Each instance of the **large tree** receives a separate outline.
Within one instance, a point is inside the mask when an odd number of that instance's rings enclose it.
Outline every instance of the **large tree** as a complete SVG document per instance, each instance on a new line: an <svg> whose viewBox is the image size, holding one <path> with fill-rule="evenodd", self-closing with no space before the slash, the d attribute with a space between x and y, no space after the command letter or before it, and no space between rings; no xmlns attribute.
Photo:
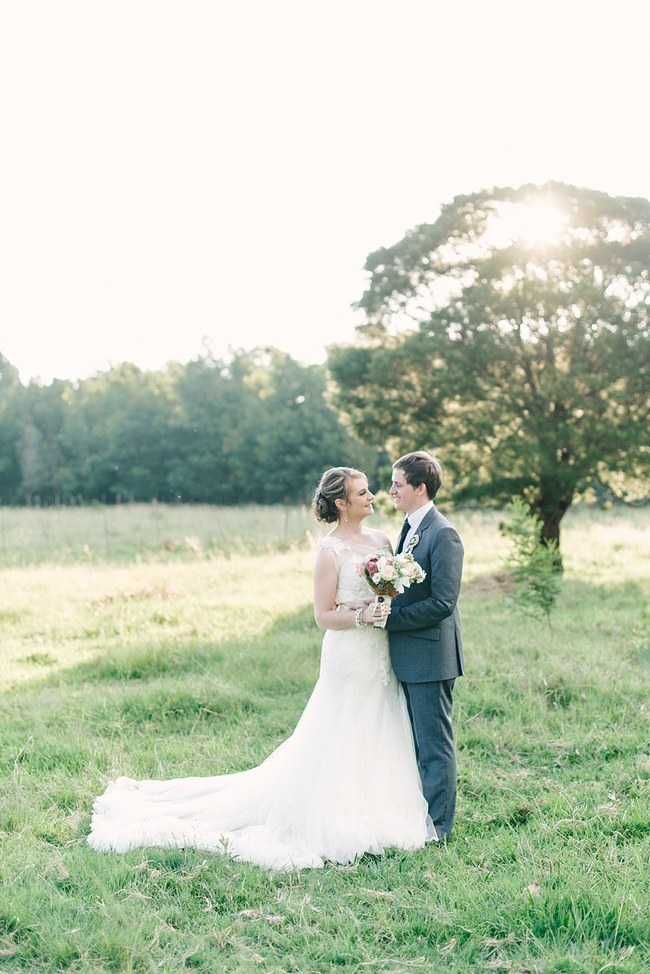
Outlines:
<svg viewBox="0 0 650 974"><path fill-rule="evenodd" d="M452 474L456 496L500 502L523 493L543 522L542 538L559 540L561 519L580 490L613 472L643 474L649 467L648 418L650 383L650 201L609 195L551 182L541 187L501 188L460 197L444 207L435 223L418 226L394 246L376 251L368 257L369 285L358 306L366 313L355 344L331 348L329 366L338 390L338 401L359 433L373 443L387 443L392 453L429 445L440 450Z"/></svg>

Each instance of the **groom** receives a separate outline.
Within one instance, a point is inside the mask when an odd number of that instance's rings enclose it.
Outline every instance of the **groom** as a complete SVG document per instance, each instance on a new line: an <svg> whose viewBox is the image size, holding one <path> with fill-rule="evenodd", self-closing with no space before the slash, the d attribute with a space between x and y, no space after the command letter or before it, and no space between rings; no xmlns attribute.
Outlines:
<svg viewBox="0 0 650 974"><path fill-rule="evenodd" d="M396 552L410 551L426 573L425 580L408 588L394 600L386 626L389 636L391 660L395 674L401 682L407 699L424 796L429 806L429 813L441 841L448 840L454 819L456 799L456 764L452 725L452 700L455 678L463 674L463 652L460 620L457 607L463 564L463 545L457 532L432 504L442 482L442 467L438 459L424 450L401 456L394 464L390 492L396 508L406 515Z"/></svg>

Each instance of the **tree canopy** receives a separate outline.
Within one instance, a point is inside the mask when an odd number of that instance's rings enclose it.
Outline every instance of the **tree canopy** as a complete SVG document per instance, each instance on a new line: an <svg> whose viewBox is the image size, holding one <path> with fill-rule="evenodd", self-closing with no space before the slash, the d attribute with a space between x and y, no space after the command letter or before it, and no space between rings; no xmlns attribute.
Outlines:
<svg viewBox="0 0 650 974"><path fill-rule="evenodd" d="M371 443L387 444L392 454L426 446L437 449L452 474L456 496L502 503L523 494L543 523L542 538L559 540L560 520L578 493L594 479L620 472L644 474L650 463L647 432L650 385L650 200L625 198L551 182L543 186L495 189L458 197L444 207L435 223L418 226L392 247L379 249L368 257L369 285L357 306L366 314L354 345L331 347L328 364L337 388L337 404L347 412L357 432Z"/></svg>

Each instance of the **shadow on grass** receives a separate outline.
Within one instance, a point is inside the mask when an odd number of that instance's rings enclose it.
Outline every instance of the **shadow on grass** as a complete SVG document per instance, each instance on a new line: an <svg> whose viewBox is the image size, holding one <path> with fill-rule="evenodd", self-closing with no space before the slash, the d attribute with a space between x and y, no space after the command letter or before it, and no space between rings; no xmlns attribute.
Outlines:
<svg viewBox="0 0 650 974"><path fill-rule="evenodd" d="M311 657L315 644L319 647L321 635L315 626L311 606L295 613L278 617L272 625L257 636L244 639L215 640L196 638L181 641L178 637L171 637L166 641L157 640L155 645L148 644L145 638L141 644L120 650L113 648L103 653L99 652L94 658L33 679L8 692L7 696L19 695L23 691L33 691L40 687L55 687L73 686L83 683L149 681L170 676L179 676L194 673L201 677L223 673L240 677L251 673L250 669L233 671L232 661L248 657L253 663L260 654L260 645L268 645L271 652L281 648L284 639L291 651L296 651L302 640Z"/></svg>
<svg viewBox="0 0 650 974"><path fill-rule="evenodd" d="M317 679L321 635L314 625L311 607L298 612L280 617L258 637L215 643L208 639L149 646L145 643L122 651L112 650L96 658L34 680L0 696L0 712L7 727L0 762L8 771L13 763L33 772L54 772L58 767L76 775L91 758L96 734L104 741L121 741L136 734L143 753L155 749L157 740L192 735L198 745L212 736L215 741L237 731L248 736L257 725L261 740L289 734Z"/></svg>

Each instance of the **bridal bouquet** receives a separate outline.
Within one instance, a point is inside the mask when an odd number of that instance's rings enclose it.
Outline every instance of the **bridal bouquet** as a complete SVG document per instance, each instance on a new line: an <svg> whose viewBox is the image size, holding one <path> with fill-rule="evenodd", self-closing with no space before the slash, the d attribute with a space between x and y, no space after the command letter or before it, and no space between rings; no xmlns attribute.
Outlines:
<svg viewBox="0 0 650 974"><path fill-rule="evenodd" d="M418 583L424 580L426 574L420 565L415 560L413 555L410 551L394 555L383 553L369 554L358 564L357 569L359 575L365 579L375 595L375 602L386 602L390 604L391 599L400 594L413 583ZM383 628L386 620L382 622L376 622L374 626Z"/></svg>

